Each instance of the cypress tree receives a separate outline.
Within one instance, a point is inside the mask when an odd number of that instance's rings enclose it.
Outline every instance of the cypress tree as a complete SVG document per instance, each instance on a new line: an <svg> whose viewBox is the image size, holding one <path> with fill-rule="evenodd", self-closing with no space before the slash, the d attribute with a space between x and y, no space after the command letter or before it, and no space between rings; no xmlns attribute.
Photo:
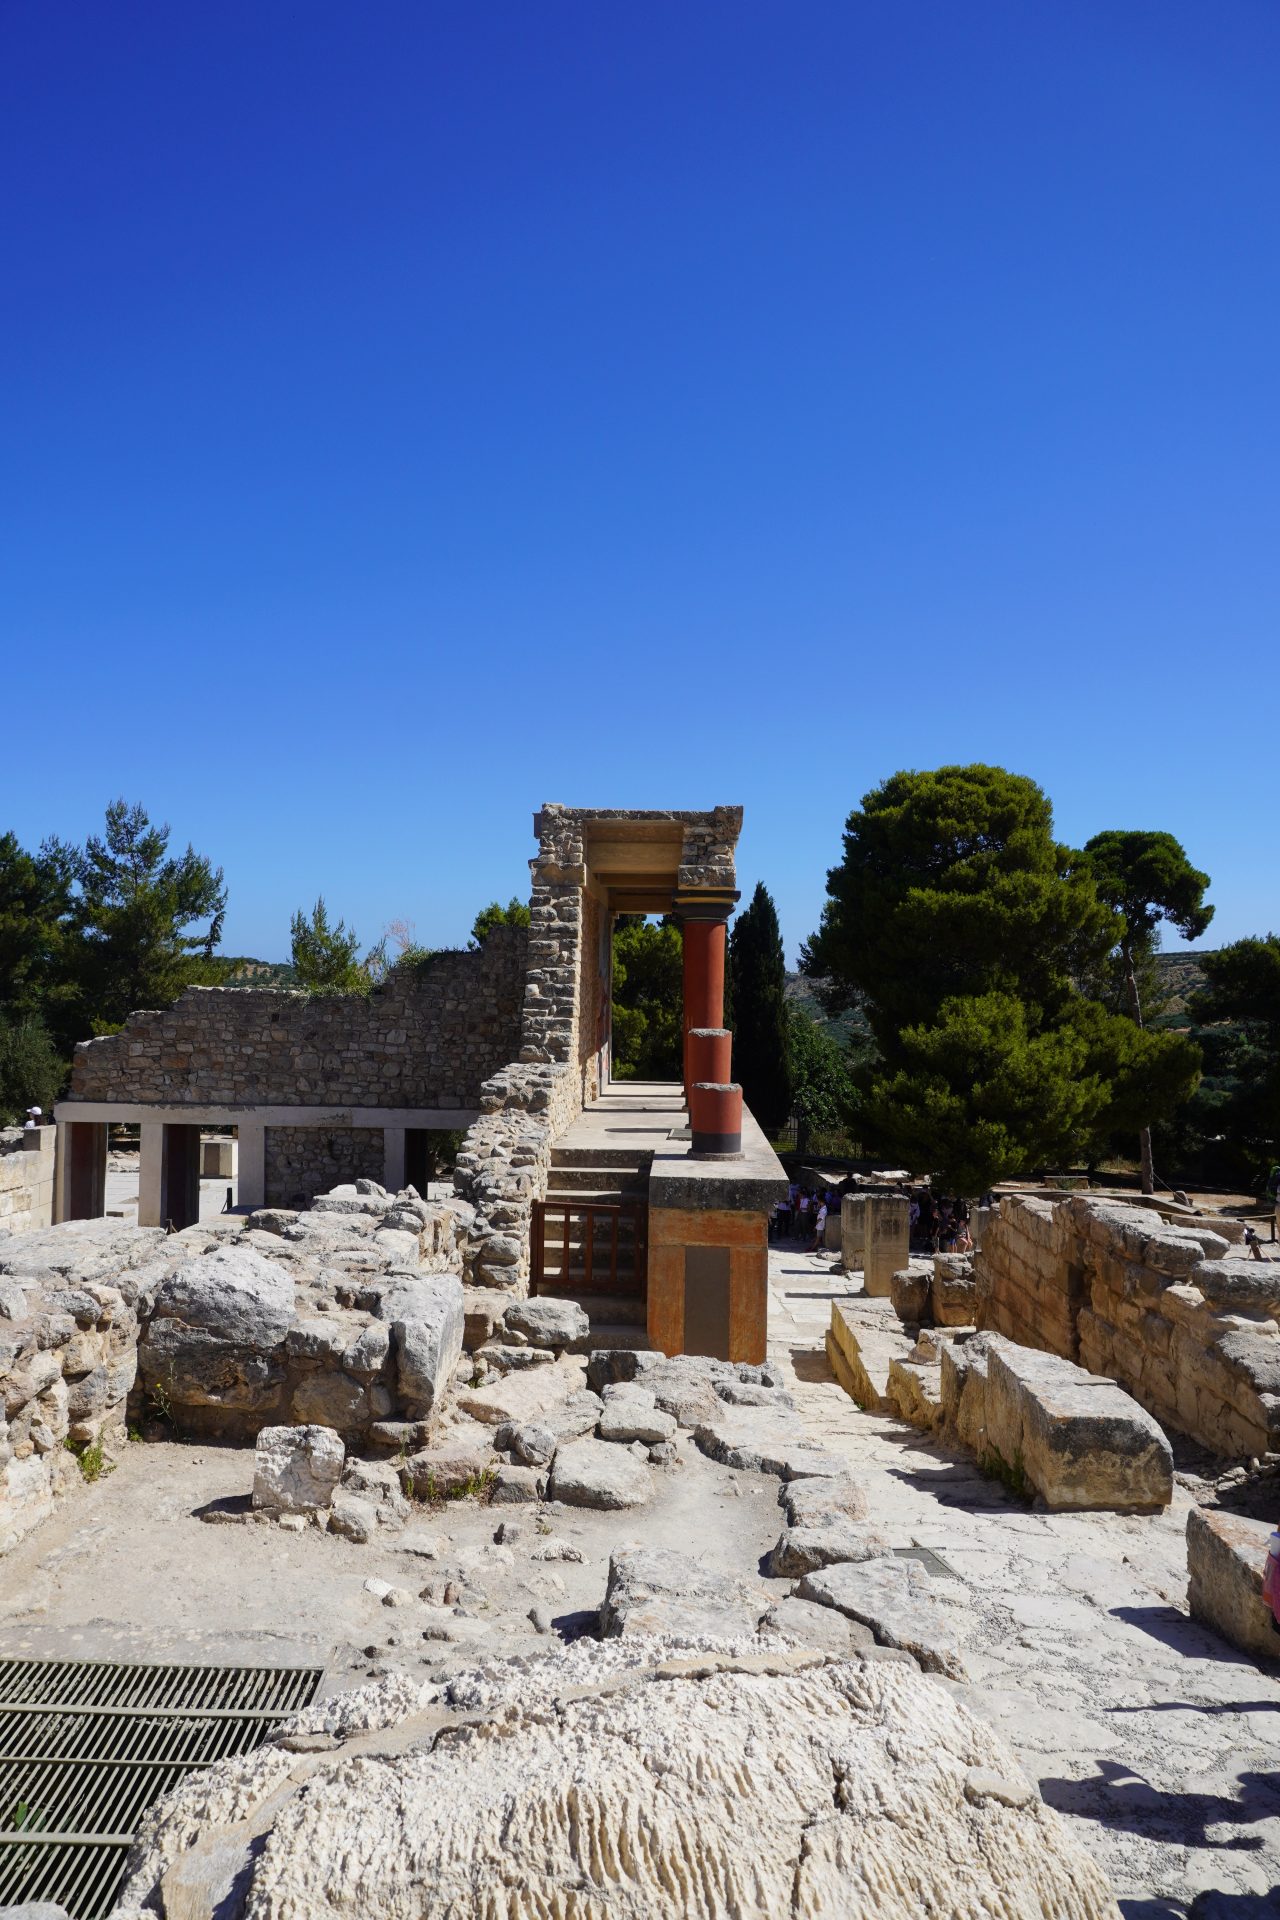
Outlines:
<svg viewBox="0 0 1280 1920"><path fill-rule="evenodd" d="M736 918L730 935L735 1078L743 1087L744 1100L768 1136L776 1136L790 1115L793 1089L789 1057L783 945L775 905L763 883L758 883L748 907Z"/></svg>

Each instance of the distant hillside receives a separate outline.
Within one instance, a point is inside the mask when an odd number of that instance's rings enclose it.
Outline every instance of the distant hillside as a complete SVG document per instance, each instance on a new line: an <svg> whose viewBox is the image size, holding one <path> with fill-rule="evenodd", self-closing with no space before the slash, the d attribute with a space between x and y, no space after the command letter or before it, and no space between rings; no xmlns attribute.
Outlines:
<svg viewBox="0 0 1280 1920"><path fill-rule="evenodd" d="M1199 954L1163 953L1156 956L1161 988L1168 997L1157 1018L1179 1026L1188 1019L1190 998L1205 986ZM865 1015L857 1008L833 1017L826 1013L815 989L820 983L800 973L787 973L785 994L789 1003L805 1013L843 1044L855 1033L869 1031Z"/></svg>
<svg viewBox="0 0 1280 1920"><path fill-rule="evenodd" d="M1163 953L1156 956L1156 964L1160 977L1161 988L1168 996L1167 1004L1162 1010L1166 1017L1187 1016L1192 995L1202 990L1206 985L1199 954Z"/></svg>
<svg viewBox="0 0 1280 1920"><path fill-rule="evenodd" d="M856 1033L865 1033L869 1031L866 1019L860 1008L854 1008L835 1016L826 1013L815 989L820 983L803 974L789 972L786 976L785 992L788 1003L810 1017L843 1045Z"/></svg>
<svg viewBox="0 0 1280 1920"><path fill-rule="evenodd" d="M244 956L225 957L232 970L224 984L232 988L287 989L295 987L297 983L295 970L290 963L275 963Z"/></svg>

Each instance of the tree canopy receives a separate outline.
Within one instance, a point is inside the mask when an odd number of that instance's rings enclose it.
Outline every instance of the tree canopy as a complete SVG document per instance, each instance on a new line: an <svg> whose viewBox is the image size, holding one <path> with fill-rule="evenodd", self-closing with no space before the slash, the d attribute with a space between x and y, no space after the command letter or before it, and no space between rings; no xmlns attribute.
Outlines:
<svg viewBox="0 0 1280 1920"><path fill-rule="evenodd" d="M1239 1173L1259 1186L1280 1157L1280 936L1270 932L1264 937L1246 938L1199 957L1207 985L1192 1001L1192 1015L1206 1026L1206 1047L1220 1036L1225 1041L1222 1091L1214 1118L1215 1130L1228 1136L1235 1150Z"/></svg>
<svg viewBox="0 0 1280 1920"><path fill-rule="evenodd" d="M331 927L325 902L321 895L309 916L297 909L291 920L292 963L300 986L310 992L340 992L359 991L370 985L370 973L358 958L360 942L354 929L348 930L343 919Z"/></svg>
<svg viewBox="0 0 1280 1920"><path fill-rule="evenodd" d="M470 934L470 945L474 948L481 947L495 927L506 925L521 927L529 927L531 919L530 906L514 896L504 908L498 901L491 902L477 914Z"/></svg>
<svg viewBox="0 0 1280 1920"><path fill-rule="evenodd" d="M801 955L806 972L831 982L824 994L833 1012L861 1000L878 1046L887 1063L902 1058L904 1030L932 1018L945 1000L966 994L1011 993L1042 1018L1051 1018L1072 998L1075 980L1116 944L1117 916L1101 900L1082 856L1053 840L1050 802L1035 782L997 767L974 765L896 774L866 796L845 824L843 862L829 872L821 925Z"/></svg>
<svg viewBox="0 0 1280 1920"><path fill-rule="evenodd" d="M632 916L620 916L614 925L612 973L612 1065L615 1076L677 1082L682 1078L683 994L683 951L680 930L670 921L656 923Z"/></svg>
<svg viewBox="0 0 1280 1920"><path fill-rule="evenodd" d="M785 997L785 964L783 946L775 904L764 884L758 882L748 906L734 920L729 939L729 976L732 986L733 1076L742 1086L745 1103L767 1134L775 1136L787 1121L792 1109L792 1078L788 1044L788 1012Z"/></svg>
<svg viewBox="0 0 1280 1920"><path fill-rule="evenodd" d="M1053 838L1050 801L1034 782L1002 768L974 765L896 774L866 796L846 822L843 863L831 871L821 926L803 954L806 971L826 980L829 1006L851 1006L859 996L881 1058L858 1075L858 1119L866 1138L904 1163L970 1192L1083 1151L1127 1115L1184 1097L1194 1083L1196 1060L1177 1036L1145 1032L1086 996L1081 987L1119 944L1125 922L1099 893L1089 860Z"/></svg>
<svg viewBox="0 0 1280 1920"><path fill-rule="evenodd" d="M1121 915L1116 948L1129 1014L1139 1028L1145 1024L1139 970L1151 966L1159 924L1168 923L1186 939L1197 938L1207 929L1214 911L1204 898L1210 878L1191 864L1180 842L1168 832L1108 830L1089 839L1084 849L1099 895ZM1203 1059L1192 1041L1179 1038L1176 1046L1165 1046L1167 1067L1174 1070L1180 1050L1183 1070L1176 1097L1183 1097L1193 1087ZM1138 1131L1143 1191L1154 1192L1155 1180L1151 1125L1160 1108L1139 1117Z"/></svg>
<svg viewBox="0 0 1280 1920"><path fill-rule="evenodd" d="M73 857L78 892L70 913L74 983L82 1010L91 1028L107 1031L122 1024L132 1010L170 1005L188 985L215 982L223 973L214 959L227 903L223 874L189 845L181 855L169 855L169 825L153 825L144 809L119 799L107 807L104 835L88 837L84 850Z"/></svg>

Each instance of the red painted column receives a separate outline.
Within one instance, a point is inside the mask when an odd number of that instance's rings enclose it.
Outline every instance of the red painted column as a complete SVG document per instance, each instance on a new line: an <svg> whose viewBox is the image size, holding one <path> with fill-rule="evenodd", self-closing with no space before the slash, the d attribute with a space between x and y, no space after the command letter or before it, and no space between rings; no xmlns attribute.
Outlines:
<svg viewBox="0 0 1280 1920"><path fill-rule="evenodd" d="M724 919L701 919L685 918L682 927L683 951L683 984L684 1080L687 1094L690 1083L689 1033L692 1028L720 1029L723 1024L726 941L726 925Z"/></svg>

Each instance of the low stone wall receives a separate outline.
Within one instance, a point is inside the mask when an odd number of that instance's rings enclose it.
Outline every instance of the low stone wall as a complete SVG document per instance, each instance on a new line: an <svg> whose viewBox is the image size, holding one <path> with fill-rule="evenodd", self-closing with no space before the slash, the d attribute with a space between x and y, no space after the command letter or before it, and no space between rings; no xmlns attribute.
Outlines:
<svg viewBox="0 0 1280 1920"><path fill-rule="evenodd" d="M48 1127L0 1130L0 1236L43 1228L52 1223L56 1128Z"/></svg>
<svg viewBox="0 0 1280 1920"><path fill-rule="evenodd" d="M269 1126L265 1131L265 1199L268 1207L306 1207L310 1196L363 1179L378 1181L384 1172L384 1136L381 1128Z"/></svg>
<svg viewBox="0 0 1280 1920"><path fill-rule="evenodd" d="M891 1362L886 1398L898 1416L926 1431L936 1431L974 1452L981 1466L1016 1489L1037 1494L1050 1509L1066 1511L1107 1510L1126 1512L1156 1512L1171 1503L1173 1464L1169 1443L1155 1419L1112 1381L1096 1377L1063 1358L988 1333L952 1340L943 1333L926 1333L906 1359Z"/></svg>
<svg viewBox="0 0 1280 1920"><path fill-rule="evenodd" d="M546 1196L552 1145L580 1111L579 1079L574 1067L516 1063L493 1078L481 1092L487 1110L467 1132L455 1162L454 1188L474 1209L466 1276L473 1286L526 1291L529 1277L530 1235L533 1202Z"/></svg>
<svg viewBox="0 0 1280 1920"><path fill-rule="evenodd" d="M1075 1194L1060 1201L1006 1195L975 1264L979 1326L1076 1361L1098 1375L1114 1378L1159 1420L1227 1457L1258 1455L1280 1448L1280 1264L1245 1259L1228 1237L1237 1225L1188 1218L1175 1224L1151 1209Z"/></svg>

